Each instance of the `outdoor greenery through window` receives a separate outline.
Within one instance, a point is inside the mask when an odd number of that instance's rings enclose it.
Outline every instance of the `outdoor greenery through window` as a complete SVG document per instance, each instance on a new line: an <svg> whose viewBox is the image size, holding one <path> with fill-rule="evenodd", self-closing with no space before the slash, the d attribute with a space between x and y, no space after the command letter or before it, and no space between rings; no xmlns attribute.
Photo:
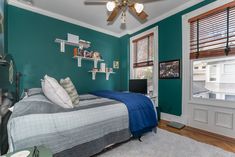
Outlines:
<svg viewBox="0 0 235 157"><path fill-rule="evenodd" d="M153 50L153 33L147 35L133 41L134 48L133 57L133 75L134 79L147 79L148 81L148 92L152 92L153 90Z"/></svg>
<svg viewBox="0 0 235 157"><path fill-rule="evenodd" d="M191 26L190 37L190 58L192 62L192 96L195 98L214 99L218 100L235 101L235 24L235 2L230 3L216 9L189 20Z"/></svg>

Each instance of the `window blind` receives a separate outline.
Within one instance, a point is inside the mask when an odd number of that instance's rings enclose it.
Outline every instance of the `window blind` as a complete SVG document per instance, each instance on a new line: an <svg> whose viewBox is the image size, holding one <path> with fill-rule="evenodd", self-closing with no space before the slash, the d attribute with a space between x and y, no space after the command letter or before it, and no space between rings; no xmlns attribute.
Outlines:
<svg viewBox="0 0 235 157"><path fill-rule="evenodd" d="M210 11L206 13L193 18L189 20L190 24L190 59L204 58L221 56L226 55L230 55L235 54L235 2L232 2L225 5Z"/></svg>
<svg viewBox="0 0 235 157"><path fill-rule="evenodd" d="M142 67L151 66L153 65L153 33L148 34L140 38L133 40L134 50L134 57L133 68L138 68Z"/></svg>

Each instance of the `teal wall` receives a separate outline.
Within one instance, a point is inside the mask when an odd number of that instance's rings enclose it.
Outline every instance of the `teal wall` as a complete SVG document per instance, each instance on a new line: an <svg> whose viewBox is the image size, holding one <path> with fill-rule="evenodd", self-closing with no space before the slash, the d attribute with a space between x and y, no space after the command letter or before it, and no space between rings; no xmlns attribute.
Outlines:
<svg viewBox="0 0 235 157"><path fill-rule="evenodd" d="M21 82L23 88L40 87L40 79L46 74L50 75L58 79L62 77L70 76L78 89L79 93L85 93L94 90L102 89L127 90L130 70L130 61L130 45L129 41L131 37L156 26L159 26L159 61L164 61L176 59L182 59L182 15L201 7L214 1L215 0L204 0L204 1L192 7L178 13L130 35L126 35L120 38L113 37L108 35L51 18L24 10L12 6L8 6L8 47L7 45L8 51L12 56L14 60L18 71L22 72L24 75ZM77 68L77 62L72 59L72 48L66 49L66 53L60 53L58 44L54 43L54 38L59 38L66 39L66 34L69 33L78 34L82 39L92 41L92 50L100 51L107 63L111 66L113 60L120 60L120 68L115 75L111 76L110 81L106 81L104 75L98 75L96 81L91 81L91 75L87 71L91 69L94 65L90 62L84 62L82 68ZM163 112L180 116L182 112L182 79L176 79L174 80L159 80L159 104L162 111Z"/></svg>
<svg viewBox="0 0 235 157"><path fill-rule="evenodd" d="M182 15L201 7L214 1L215 0L204 0L204 1L192 7L178 13L163 20L141 30L129 36L129 39L126 39L126 37L121 38L121 42L129 41L130 38L136 35L154 27L158 26L159 30L159 62L164 61L178 59L182 59ZM180 116L182 113L182 79L178 79L164 80L160 79L158 85L159 83L159 105L162 112ZM122 75L123 76L122 81L126 86L124 88L128 89L128 84L125 83L129 81L129 60L131 59L125 57L129 57L129 53L130 45L126 44L128 48L125 52L127 53L122 55L122 59L120 60L126 61L127 65L126 64L127 69L122 69L127 73Z"/></svg>
<svg viewBox="0 0 235 157"><path fill-rule="evenodd" d="M8 6L8 51L15 60L16 70L23 73L21 84L22 88L40 87L40 79L42 79L45 74L55 77L57 79L63 78L69 76L74 83L79 93L86 93L94 90L107 89L120 90L120 80L121 74L120 70L115 70L116 74L110 76L110 80L106 82L105 75L101 74L97 74L96 81L92 80L91 73L87 72L93 68L93 62L85 61L82 62L82 67L78 68L76 60L72 59L73 53L73 47L66 47L66 53L61 53L60 50L59 44L54 42L55 38L67 39L67 33L70 33L79 35L81 39L87 40L91 42L91 49L100 52L108 66L112 66L112 62L115 60L120 60L120 40L118 38L98 32L82 27L31 12L12 6Z"/></svg>
<svg viewBox="0 0 235 157"><path fill-rule="evenodd" d="M0 88L3 89L8 89L10 85L8 77L8 67L6 66L2 67L4 66L0 66ZM4 31L5 29L4 36L4 49L5 53L7 53L7 46L6 47L5 45L7 45L7 18L5 19L4 20ZM6 7L7 5L5 0L3 0L5 1L1 0L1 5L5 5L4 6L4 16L7 17L7 7ZM10 58L10 56L8 56L7 59L8 61ZM2 10L2 6L1 7Z"/></svg>

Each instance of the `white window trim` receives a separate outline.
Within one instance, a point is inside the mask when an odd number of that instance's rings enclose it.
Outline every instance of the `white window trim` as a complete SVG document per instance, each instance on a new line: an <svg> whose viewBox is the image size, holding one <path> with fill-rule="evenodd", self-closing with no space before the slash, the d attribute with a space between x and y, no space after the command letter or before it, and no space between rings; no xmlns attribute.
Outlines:
<svg viewBox="0 0 235 157"><path fill-rule="evenodd" d="M198 9L191 12L182 16L182 35L183 39L182 46L183 50L182 54L183 58L182 57L183 67L183 72L182 83L183 81L182 88L182 107L183 111L182 112L182 116L187 116L188 110L188 104L197 104L209 106L214 106L231 108L235 108L234 102L227 101L221 100L212 100L197 98L193 98L192 100L191 91L192 83L191 79L192 79L191 75L192 71L192 65L189 59L190 45L190 25L188 22L189 19L209 11L228 3L234 1L232 0L226 0L220 1L222 0L218 0Z"/></svg>
<svg viewBox="0 0 235 157"><path fill-rule="evenodd" d="M144 32L130 38L130 79L133 79L133 58L134 52L133 54L134 47L133 40L137 39L148 34L152 33L154 34L153 45L154 58L153 63L153 95L157 97L158 95L158 27L154 27L154 28L148 30Z"/></svg>

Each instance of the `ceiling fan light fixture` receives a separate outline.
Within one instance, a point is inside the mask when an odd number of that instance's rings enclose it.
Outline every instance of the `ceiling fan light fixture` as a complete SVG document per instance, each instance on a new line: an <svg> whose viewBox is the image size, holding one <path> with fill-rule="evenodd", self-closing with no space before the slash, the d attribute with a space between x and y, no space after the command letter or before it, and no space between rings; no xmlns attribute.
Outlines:
<svg viewBox="0 0 235 157"><path fill-rule="evenodd" d="M113 1L108 1L106 5L107 10L111 12L112 11L113 11L116 6L116 3Z"/></svg>
<svg viewBox="0 0 235 157"><path fill-rule="evenodd" d="M122 12L121 18L121 22L122 24L126 24L126 13L124 12Z"/></svg>
<svg viewBox="0 0 235 157"><path fill-rule="evenodd" d="M144 5L141 3L135 3L134 6L135 9L138 14L142 12L144 9Z"/></svg>

